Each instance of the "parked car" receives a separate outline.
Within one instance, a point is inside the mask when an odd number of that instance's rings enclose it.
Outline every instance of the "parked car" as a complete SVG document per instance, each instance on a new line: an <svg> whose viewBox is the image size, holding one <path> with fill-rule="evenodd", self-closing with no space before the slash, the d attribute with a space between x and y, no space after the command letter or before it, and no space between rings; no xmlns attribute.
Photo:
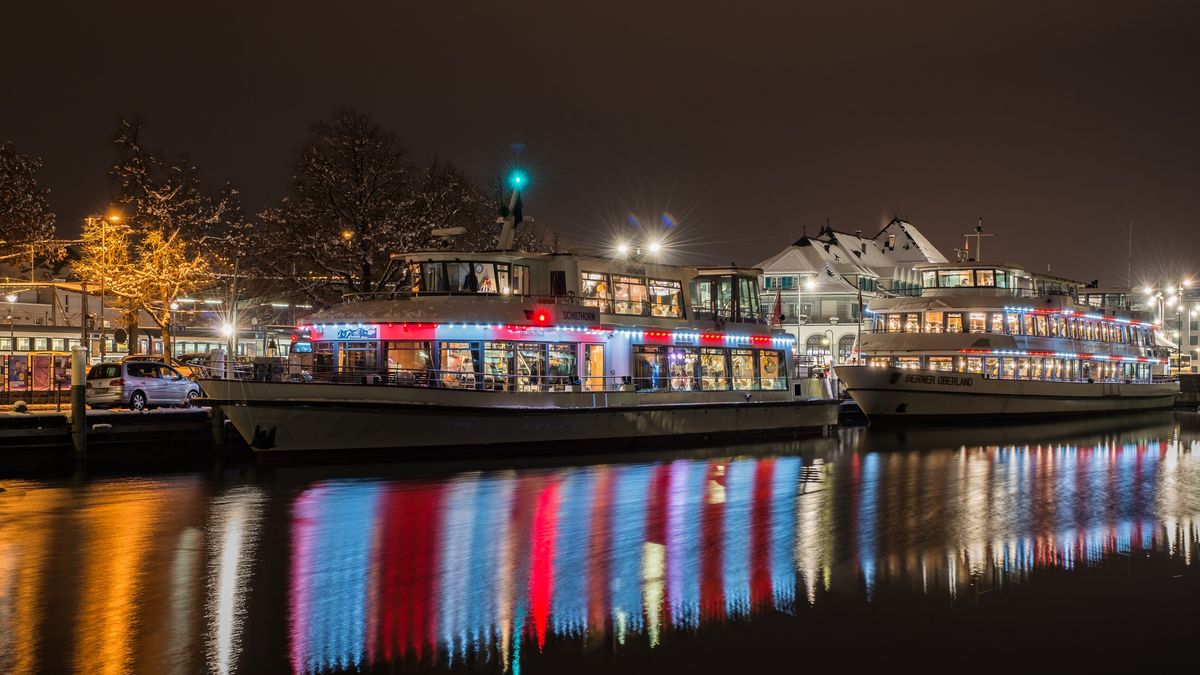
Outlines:
<svg viewBox="0 0 1200 675"><path fill-rule="evenodd" d="M201 394L200 386L176 369L158 362L129 360L118 363L103 363L92 366L87 375L85 390L86 404L98 409L125 406L132 410L142 410L154 406L192 406Z"/></svg>
<svg viewBox="0 0 1200 675"><path fill-rule="evenodd" d="M182 364L192 369L197 378L212 377L220 370L217 363L213 352L193 352L179 355L176 360ZM250 359L244 356L237 356L231 365L235 379L249 379L253 371L253 365Z"/></svg>
<svg viewBox="0 0 1200 675"><path fill-rule="evenodd" d="M181 359L169 358L161 354L154 354L152 355L130 355L126 356L121 359L122 363L135 361L140 362L153 362L167 365L179 371L186 377L194 381L206 375L204 369L182 361Z"/></svg>

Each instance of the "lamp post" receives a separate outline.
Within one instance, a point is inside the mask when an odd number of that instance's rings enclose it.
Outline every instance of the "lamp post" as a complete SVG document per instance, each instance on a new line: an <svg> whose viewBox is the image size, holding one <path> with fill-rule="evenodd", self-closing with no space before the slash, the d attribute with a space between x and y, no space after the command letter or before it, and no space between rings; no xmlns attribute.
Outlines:
<svg viewBox="0 0 1200 675"><path fill-rule="evenodd" d="M1191 285L1191 279L1185 279L1176 284L1172 283L1158 288L1148 286L1144 288L1147 299L1157 303L1158 315L1158 323L1166 334L1166 308L1175 308L1176 328L1174 332L1174 339L1176 350L1176 363L1177 369L1180 363L1181 345L1179 344L1183 334L1182 325L1183 290ZM1168 358L1167 376L1170 376L1170 362Z"/></svg>
<svg viewBox="0 0 1200 675"><path fill-rule="evenodd" d="M797 323L796 350L798 355L801 348L801 344L804 344L804 348L807 353L807 345L801 334L803 325L807 322L808 314L803 314L802 307L802 299L804 290L812 291L815 287L815 277L809 276L802 281L798 275L797 292L796 319Z"/></svg>
<svg viewBox="0 0 1200 675"><path fill-rule="evenodd" d="M98 327L100 331L100 360L103 361L106 355L107 344L107 335L105 323L105 308L106 282L109 271L109 259L107 249L107 226L110 222L115 224L122 220L122 215L112 212L105 216L95 215L87 217L94 222L98 221L101 226L101 264L100 279L101 285L99 299L99 310L97 314Z"/></svg>

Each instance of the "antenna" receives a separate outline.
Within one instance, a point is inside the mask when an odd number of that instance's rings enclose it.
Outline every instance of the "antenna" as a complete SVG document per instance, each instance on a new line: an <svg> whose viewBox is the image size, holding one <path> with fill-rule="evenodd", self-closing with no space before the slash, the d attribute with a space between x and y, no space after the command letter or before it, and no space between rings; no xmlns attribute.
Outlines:
<svg viewBox="0 0 1200 675"><path fill-rule="evenodd" d="M1128 241L1127 264L1127 273L1125 285L1129 288L1132 288L1131 274L1132 262L1132 236L1133 222L1131 219L1128 224Z"/></svg>
<svg viewBox="0 0 1200 675"><path fill-rule="evenodd" d="M981 242L983 237L992 237L996 235L990 233L986 234L983 233L982 218L981 216L973 234L965 234L963 235L966 242L964 251L966 256L966 261L978 261L982 259L981 252ZM971 258L971 250L970 239L975 237L975 257Z"/></svg>

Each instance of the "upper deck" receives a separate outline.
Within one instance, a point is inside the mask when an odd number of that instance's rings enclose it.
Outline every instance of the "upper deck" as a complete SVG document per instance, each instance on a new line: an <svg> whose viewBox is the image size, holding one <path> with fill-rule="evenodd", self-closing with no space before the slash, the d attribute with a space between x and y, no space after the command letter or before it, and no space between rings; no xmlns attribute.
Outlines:
<svg viewBox="0 0 1200 675"><path fill-rule="evenodd" d="M747 333L770 333L764 310L760 307L758 281L761 271L754 268L703 268L591 255L509 252L428 251L394 255L392 260L398 271L398 281L381 292L348 295L345 302L311 316L310 323L367 322L399 322L579 325L585 327L639 327L653 329L695 328L709 330L735 326Z"/></svg>

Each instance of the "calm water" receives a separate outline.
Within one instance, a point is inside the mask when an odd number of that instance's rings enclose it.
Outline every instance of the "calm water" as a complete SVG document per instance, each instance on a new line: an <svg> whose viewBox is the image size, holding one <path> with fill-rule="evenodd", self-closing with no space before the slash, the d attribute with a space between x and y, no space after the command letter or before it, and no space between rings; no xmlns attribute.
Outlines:
<svg viewBox="0 0 1200 675"><path fill-rule="evenodd" d="M856 665L902 666L917 658L939 669L1041 668L1048 664L1195 662L1193 640L1200 623L1200 576L1195 559L1200 532L1200 422L1195 415L1166 414L1045 426L897 431L850 429L837 438L783 444L488 467L411 466L227 470L195 475L65 481L0 479L0 672L297 672L396 671L567 672L718 672Z"/></svg>

